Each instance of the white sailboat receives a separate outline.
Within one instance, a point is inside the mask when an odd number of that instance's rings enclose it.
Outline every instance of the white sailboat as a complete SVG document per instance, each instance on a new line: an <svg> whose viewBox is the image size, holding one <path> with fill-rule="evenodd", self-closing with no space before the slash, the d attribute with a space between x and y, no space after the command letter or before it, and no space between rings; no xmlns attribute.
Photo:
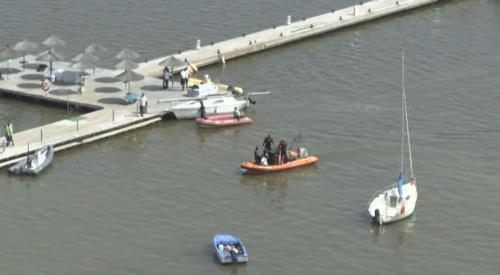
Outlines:
<svg viewBox="0 0 500 275"><path fill-rule="evenodd" d="M405 90L404 83L404 52L402 58L402 96L401 119L402 123L401 128L401 167L398 179L396 183L381 191L376 193L369 202L368 211L374 223L384 224L398 221L408 217L414 213L418 195L416 181L413 171L412 155L409 130ZM404 165L405 133L406 131L409 168L409 175L405 175L404 170Z"/></svg>

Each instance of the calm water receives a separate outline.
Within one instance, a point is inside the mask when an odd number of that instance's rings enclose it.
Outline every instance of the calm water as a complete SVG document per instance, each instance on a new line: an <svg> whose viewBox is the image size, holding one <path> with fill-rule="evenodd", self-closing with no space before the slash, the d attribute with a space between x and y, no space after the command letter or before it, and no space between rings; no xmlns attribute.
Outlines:
<svg viewBox="0 0 500 275"><path fill-rule="evenodd" d="M0 175L0 264L2 274L482 274L498 274L498 261L500 217L498 213L500 149L499 144L500 1L494 0L449 1L229 62L224 69L216 66L202 70L214 78L252 90L274 92L270 97L257 98L258 104L248 111L256 122L248 127L216 130L199 130L192 121L166 122L57 154L52 167L38 178L8 177L4 169ZM90 43L99 42L115 52L125 46L140 52L144 58L152 58L193 47L198 37L204 43L222 40L285 22L287 13L296 18L312 16L359 2L350 0L212 1L109 0L63 1L0 0L1 44L12 43L24 38L39 41L54 33L67 41L65 55L69 60ZM415 171L419 185L419 199L416 214L409 220L381 228L372 227L366 209L367 201L374 192L395 180L399 169L400 51L403 47L406 53L406 82ZM321 158L317 166L275 175L253 176L240 175L239 162L252 158L253 149L267 133L289 140L300 132L313 153ZM71 115L62 110L0 98L0 122L12 118L18 130L55 121ZM232 231L244 240L251 255L247 266L225 267L217 264L209 245L213 233ZM115 63L110 54L101 64L108 67Z"/></svg>

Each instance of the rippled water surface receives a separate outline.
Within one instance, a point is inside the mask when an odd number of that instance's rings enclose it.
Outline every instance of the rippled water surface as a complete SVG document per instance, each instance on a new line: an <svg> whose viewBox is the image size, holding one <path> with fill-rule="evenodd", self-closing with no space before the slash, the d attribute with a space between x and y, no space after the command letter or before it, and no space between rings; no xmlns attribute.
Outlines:
<svg viewBox="0 0 500 275"><path fill-rule="evenodd" d="M255 123L246 127L215 130L199 130L193 121L169 121L87 145L57 153L51 168L37 178L8 177L5 170L0 171L0 264L3 274L498 274L499 218L498 212L500 148L499 144L500 2L496 0L447 1L228 62L224 69L218 66L202 69L216 79L257 91L273 91L271 96L256 98L258 104L248 111ZM197 38L206 44L284 23L288 13L297 19L316 15L359 2L350 0L214 1L107 0L59 1L0 0L0 44L13 43L24 38L39 42L54 33L67 41L65 56L71 58L92 42L98 42L115 52L126 46L139 52L146 60L193 47ZM406 86L415 171L419 185L419 199L416 214L408 220L382 228L372 227L366 209L367 201L373 193L396 179L399 168L401 48L406 51ZM321 158L316 166L273 175L251 176L240 174L239 162L252 158L253 150L268 133L289 141L300 132L312 152ZM0 121L13 120L18 131L71 116L64 110L0 97ZM209 245L214 232L235 232L245 241L251 259L247 265L226 267L217 264ZM102 66L110 67L116 62L110 54L102 59Z"/></svg>

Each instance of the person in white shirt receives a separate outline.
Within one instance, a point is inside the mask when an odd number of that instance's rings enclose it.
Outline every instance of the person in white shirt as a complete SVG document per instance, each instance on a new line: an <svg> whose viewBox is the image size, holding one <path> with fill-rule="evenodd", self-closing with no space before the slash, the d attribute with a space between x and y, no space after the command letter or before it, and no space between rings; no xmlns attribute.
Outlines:
<svg viewBox="0 0 500 275"><path fill-rule="evenodd" d="M240 110L236 107L234 107L233 116L233 118L238 120L239 121L242 116L242 114Z"/></svg>
<svg viewBox="0 0 500 275"><path fill-rule="evenodd" d="M181 80L182 89L183 91L186 87L187 89L189 77L188 69L187 68L185 69L180 72Z"/></svg>
<svg viewBox="0 0 500 275"><path fill-rule="evenodd" d="M261 159L260 165L267 166L268 164L266 156L268 154L264 155Z"/></svg>
<svg viewBox="0 0 500 275"><path fill-rule="evenodd" d="M142 117L145 111L145 109L147 105L147 100L146 96L142 93L139 104L140 104L140 114Z"/></svg>

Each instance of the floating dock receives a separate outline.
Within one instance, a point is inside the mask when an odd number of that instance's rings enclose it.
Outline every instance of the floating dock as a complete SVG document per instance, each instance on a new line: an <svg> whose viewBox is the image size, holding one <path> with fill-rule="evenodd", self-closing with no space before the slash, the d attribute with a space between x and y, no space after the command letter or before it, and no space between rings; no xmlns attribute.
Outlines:
<svg viewBox="0 0 500 275"><path fill-rule="evenodd" d="M325 14L299 20L294 22L288 17L285 24L242 36L204 46L199 41L194 49L184 51L177 54L161 57L141 64L135 71L146 76L143 80L130 83L130 89L140 94L145 93L148 99L148 111L143 117L139 116L137 104L125 104L123 98L126 92L124 84L113 77L122 71L97 68L89 74L85 82L85 91L80 94L78 84L54 84L47 93L41 90L41 82L44 78L44 73L36 71L36 67L40 62L35 61L33 56L26 56L28 63L23 67L18 59L9 61L10 73L6 73L4 69L8 62L1 62L4 75L0 83L0 95L56 105L65 107L73 116L63 120L19 132L14 131L14 147L4 147L5 137L0 138L0 167L13 164L32 152L48 144L53 145L56 151L62 150L156 123L171 112L171 108L175 102L161 103L160 99L179 98L184 93L178 85L168 91L162 89L161 80L154 78L161 76L163 67L158 64L165 59L172 60L170 68L177 72L185 68L187 61L199 67L205 66L254 53L335 30L437 2L439 0L375 0L339 10L332 10ZM54 68L69 70L70 64L66 62L53 62ZM88 111L83 114L79 111Z"/></svg>

